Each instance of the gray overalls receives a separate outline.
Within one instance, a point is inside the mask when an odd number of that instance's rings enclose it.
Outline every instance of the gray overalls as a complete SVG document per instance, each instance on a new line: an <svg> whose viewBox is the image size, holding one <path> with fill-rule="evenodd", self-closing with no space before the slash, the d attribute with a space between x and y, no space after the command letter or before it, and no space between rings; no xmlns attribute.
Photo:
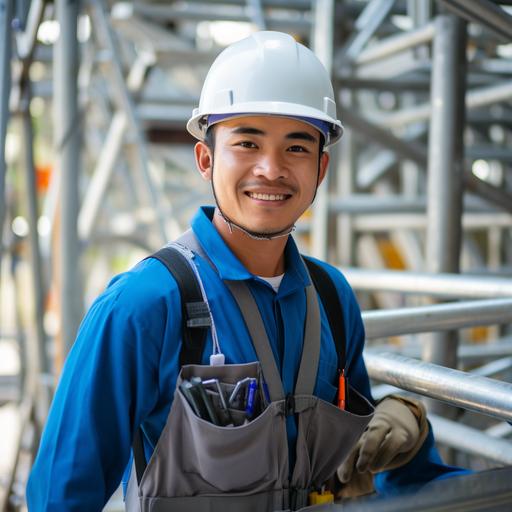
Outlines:
<svg viewBox="0 0 512 512"><path fill-rule="evenodd" d="M302 356L294 393L286 398L277 367L257 305L247 285L242 281L225 282L238 303L260 362L219 366L188 365L181 368L172 406L165 426L138 486L134 467L126 495L126 510L130 512L257 512L299 509L306 506L309 492L322 486L333 474L354 446L373 415L373 408L365 398L351 388L349 410L343 410L313 395L320 352L320 315L317 294L312 284L306 288L307 312ZM230 427L218 426L196 416L178 387L184 380L196 375L204 379L217 378L223 382L234 383L245 377L261 378L261 373L268 387L271 402L258 416L248 423ZM286 417L295 413L298 426L296 446L296 462L290 479Z"/></svg>

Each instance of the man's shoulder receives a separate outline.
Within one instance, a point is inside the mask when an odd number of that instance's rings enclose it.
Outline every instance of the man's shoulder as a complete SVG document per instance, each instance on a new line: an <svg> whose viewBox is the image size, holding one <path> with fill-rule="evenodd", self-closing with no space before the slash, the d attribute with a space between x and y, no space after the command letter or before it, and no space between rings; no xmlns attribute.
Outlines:
<svg viewBox="0 0 512 512"><path fill-rule="evenodd" d="M339 268L331 264L316 258L309 256L305 256L306 259L312 262L322 269L327 273L338 289L345 289L352 290L348 282L342 272Z"/></svg>
<svg viewBox="0 0 512 512"><path fill-rule="evenodd" d="M168 302L172 296L178 293L178 287L173 277L161 262L153 258L146 258L138 263L129 270L113 277L104 293L114 299L122 305L128 307L132 307L136 305L144 308L151 307L163 302Z"/></svg>
<svg viewBox="0 0 512 512"><path fill-rule="evenodd" d="M328 275L334 284L341 302L343 309L348 308L348 311L359 311L358 301L352 288L341 270L337 267L324 261L308 256L308 259L322 268Z"/></svg>

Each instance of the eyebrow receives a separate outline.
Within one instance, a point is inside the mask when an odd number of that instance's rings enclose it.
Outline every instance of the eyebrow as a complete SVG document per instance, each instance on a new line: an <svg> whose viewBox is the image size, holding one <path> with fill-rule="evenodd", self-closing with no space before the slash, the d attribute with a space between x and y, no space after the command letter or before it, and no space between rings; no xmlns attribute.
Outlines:
<svg viewBox="0 0 512 512"><path fill-rule="evenodd" d="M262 136L266 135L266 132L260 129L252 127L246 126L241 126L233 129L231 133L235 134L258 135ZM311 142L316 142L317 138L307 132L299 131L297 132L291 132L286 135L285 139L299 140L303 140Z"/></svg>
<svg viewBox="0 0 512 512"><path fill-rule="evenodd" d="M286 135L287 140L288 139L296 139L308 141L312 142L316 142L318 139L309 133L307 132L293 132Z"/></svg>
<svg viewBox="0 0 512 512"><path fill-rule="evenodd" d="M262 130L256 128L244 126L239 126L241 127L234 128L231 132L231 133L236 134L240 134L259 135L264 135L267 133Z"/></svg>

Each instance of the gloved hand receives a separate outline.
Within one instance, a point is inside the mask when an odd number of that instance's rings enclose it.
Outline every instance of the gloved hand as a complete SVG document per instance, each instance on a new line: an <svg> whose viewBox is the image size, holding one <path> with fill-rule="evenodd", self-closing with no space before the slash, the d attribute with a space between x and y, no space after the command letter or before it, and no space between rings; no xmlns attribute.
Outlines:
<svg viewBox="0 0 512 512"><path fill-rule="evenodd" d="M422 445L428 433L428 427L425 408L421 402L409 398L396 395L390 395L379 402L376 407L374 416L351 453L337 471L338 480L343 484L350 484L358 494L370 493L372 488L362 489L372 483L371 473L375 473L400 467L410 461L416 454ZM353 492L347 489L340 491L340 496L356 496Z"/></svg>

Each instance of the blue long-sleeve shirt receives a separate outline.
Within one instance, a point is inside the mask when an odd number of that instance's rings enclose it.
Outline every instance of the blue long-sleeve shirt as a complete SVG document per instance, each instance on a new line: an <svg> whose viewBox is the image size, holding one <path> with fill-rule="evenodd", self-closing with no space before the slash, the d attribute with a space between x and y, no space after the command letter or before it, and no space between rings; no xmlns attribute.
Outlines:
<svg viewBox="0 0 512 512"><path fill-rule="evenodd" d="M27 498L30 511L100 511L118 486L130 459L132 439L139 426L143 428L148 456L152 452L166 421L172 402L179 366L182 325L180 296L178 286L166 268L156 259L145 259L128 272L116 276L92 305L81 324L76 340L65 363L27 488ZM293 239L289 237L285 252L285 274L277 293L263 280L249 273L224 242L211 222L212 208L201 208L192 223L192 228L204 250L217 268L219 275L199 256L196 261L215 321L219 343L228 363L243 363L258 360L237 305L221 279L246 280L257 303L280 371L285 392L292 392L300 361L306 306L304 288L310 282ZM326 263L319 262L334 280L343 308L346 336L347 374L353 387L372 401L369 380L362 356L364 332L360 311L350 286L339 271ZM321 352L314 394L332 403L336 392L337 355L325 312L321 304ZM411 463L418 475L444 474L430 435L424 447ZM400 470L381 478L380 491L387 492L400 484ZM212 350L212 338L208 334L202 363L207 364ZM288 427L289 444L294 446L296 431L294 424Z"/></svg>

